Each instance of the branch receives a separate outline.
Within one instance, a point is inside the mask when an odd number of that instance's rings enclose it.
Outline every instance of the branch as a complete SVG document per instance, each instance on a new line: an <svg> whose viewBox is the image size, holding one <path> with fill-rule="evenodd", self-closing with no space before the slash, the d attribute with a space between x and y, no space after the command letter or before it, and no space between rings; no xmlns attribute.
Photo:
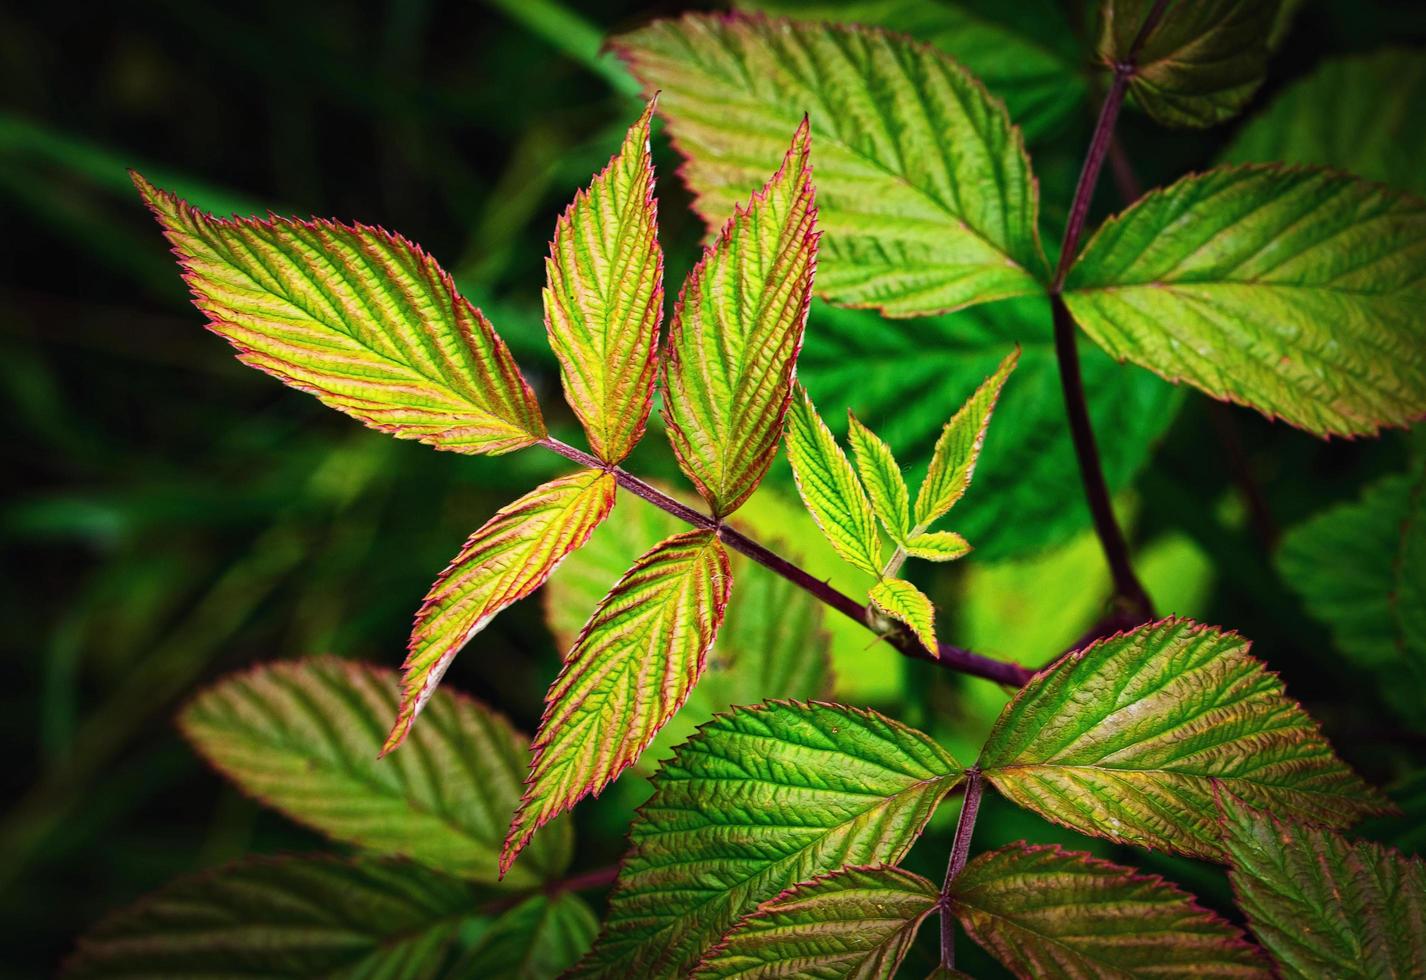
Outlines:
<svg viewBox="0 0 1426 980"><path fill-rule="evenodd" d="M619 485L636 496L695 527L715 531L728 546L783 577L832 608L868 628L868 609L866 605L841 592L732 527L688 507L620 467L609 467L592 455L548 436L541 445L585 467L610 471ZM1030 670L1012 662L998 660L948 644L939 644L936 651L929 650L907 632L878 635L905 656L1014 687L1022 687L1034 673Z"/></svg>
<svg viewBox="0 0 1426 980"><path fill-rule="evenodd" d="M950 911L951 889L954 881L967 863L971 841L979 809L983 786L979 767L973 766L966 770L967 781L962 808L957 824L951 853L938 906L941 926L941 965L948 970L954 968L954 936L953 921Z"/></svg>

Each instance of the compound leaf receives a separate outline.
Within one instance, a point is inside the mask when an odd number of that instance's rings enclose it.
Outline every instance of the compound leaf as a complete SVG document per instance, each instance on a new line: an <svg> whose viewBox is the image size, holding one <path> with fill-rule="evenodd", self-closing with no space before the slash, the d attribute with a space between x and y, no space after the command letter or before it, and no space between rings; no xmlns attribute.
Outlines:
<svg viewBox="0 0 1426 980"><path fill-rule="evenodd" d="M1340 827L1385 807L1383 798L1342 763L1302 709L1286 697L1281 682L1248 653L1249 643L1239 636L1184 620L1168 619L1120 634L1071 653L1035 677L1002 712L980 758L987 779L1009 799L1063 825L1094 836L1213 859L1223 857L1213 809L1212 782L1277 811Z"/></svg>
<svg viewBox="0 0 1426 980"><path fill-rule="evenodd" d="M503 453L531 445L547 435L538 404L505 345L482 314L457 292L449 275L417 245L379 228L320 220L214 218L133 173L134 184L166 232L199 309L209 318L208 327L235 346L239 359L382 432L465 453Z"/></svg>
<svg viewBox="0 0 1426 980"><path fill-rule="evenodd" d="M417 614L404 667L401 706L381 754L398 747L458 652L502 609L538 589L567 555L580 547L607 516L615 503L616 482L609 472L587 470L545 484L501 510L470 537L458 555L436 581Z"/></svg>
<svg viewBox="0 0 1426 980"><path fill-rule="evenodd" d="M200 754L247 793L301 823L372 852L403 856L443 871L482 882L495 882L502 831L519 798L527 742L504 718L469 697L438 690L427 705L424 724L412 733L410 750L377 761L386 721L397 707L397 677L393 671L326 658L274 663L229 677L196 697L180 713L179 726ZM572 841L567 823L549 834L509 883L528 886L557 876L567 865Z"/></svg>
<svg viewBox="0 0 1426 980"><path fill-rule="evenodd" d="M347 861L329 857L256 858L178 879L145 900L106 919L81 940L63 975L71 980L101 980L124 977L182 977L360 978L395 976L417 980L442 976L449 949L462 924L477 917L478 896L469 884L402 861L369 858Z"/></svg>
<svg viewBox="0 0 1426 980"><path fill-rule="evenodd" d="M991 415L1006 381L1018 362L1021 351L1018 346L1002 360L994 373L986 379L944 427L936 445L928 471L918 493L915 522L918 530L923 530L951 509L969 487L985 438Z"/></svg>
<svg viewBox="0 0 1426 980"><path fill-rule="evenodd" d="M910 532L909 495L902 473L889 446L873 432L857 420L849 409L848 416L848 436L861 484L869 495L874 511L887 532L896 544L904 544Z"/></svg>
<svg viewBox="0 0 1426 980"><path fill-rule="evenodd" d="M881 572L881 542L871 501L847 458L802 387L797 386L785 433L787 449L799 494L823 534L841 556L854 566L875 575Z"/></svg>
<svg viewBox="0 0 1426 980"><path fill-rule="evenodd" d="M933 654L938 648L934 628L935 609L930 599L912 584L901 579L885 579L878 582L871 588L869 598L874 608L880 613L909 627L918 640Z"/></svg>
<svg viewBox="0 0 1426 980"><path fill-rule="evenodd" d="M699 980L746 977L806 977L833 980L856 977L862 980L891 980L909 949L923 920L933 911L940 896L937 886L920 876L888 865L845 869L789 889L740 920L718 946L709 952L693 975Z"/></svg>
<svg viewBox="0 0 1426 980"><path fill-rule="evenodd" d="M1426 305L1426 279L1419 272L1426 255L1426 202L1348 176L1323 170L1253 165L1220 169L1188 177L1148 196L1098 230L1069 274L1065 299L1081 327L1113 356L1132 361L1173 381L1186 381L1213 396L1247 405L1320 435L1369 435L1385 425L1403 426L1426 413L1426 336L1421 311Z"/></svg>
<svg viewBox="0 0 1426 980"><path fill-rule="evenodd" d="M920 833L938 803L963 775L955 761L928 737L873 712L820 703L770 702L721 714L683 745L654 778L654 793L630 829L631 842L602 932L589 956L575 968L574 977L682 976L743 915L795 884L848 866L898 862Z"/></svg>
<svg viewBox="0 0 1426 980"><path fill-rule="evenodd" d="M1219 796L1224 845L1230 862L1230 878L1238 903L1254 933L1271 955L1284 978L1314 978L1327 976L1404 977L1426 974L1426 864L1374 843L1352 842L1331 830L1293 821L1282 821L1223 792Z"/></svg>
<svg viewBox="0 0 1426 980"><path fill-rule="evenodd" d="M594 611L567 657L563 669L547 694L545 712L534 742L525 792L511 824L501 856L501 871L506 872L540 827L590 793L598 793L638 758L657 732L682 705L703 670L726 607L732 583L728 556L714 530L695 530L672 536L643 555Z"/></svg>
<svg viewBox="0 0 1426 980"><path fill-rule="evenodd" d="M1168 126L1206 127L1227 119L1240 111L1264 80L1269 50L1269 38L1278 15L1279 0L1188 0L1169 4L1167 11L1146 31L1133 59L1135 70L1128 83L1134 101L1159 123ZM1110 0L1105 4L1098 58L1109 69L1127 60L1156 0Z"/></svg>
<svg viewBox="0 0 1426 980"><path fill-rule="evenodd" d="M826 233L818 261L817 289L833 303L879 308L891 316L909 316L946 311L997 298L1038 293L1045 266L1037 235L1038 195L1021 137L1001 105L957 63L935 49L877 28L793 22L754 15L691 15L657 22L615 40L614 46L649 90L661 90L660 109L687 164L682 172L696 196L695 206L713 228L734 202L762 181L762 163L779 151L777 135L809 113L818 141L817 174L821 224Z"/></svg>
<svg viewBox="0 0 1426 980"><path fill-rule="evenodd" d="M1165 880L1082 853L1019 842L981 855L968 864L952 885L952 911L970 936L1018 977L1247 977L1268 980L1271 974L1261 956L1237 928L1197 904L1192 897Z"/></svg>
<svg viewBox="0 0 1426 980"><path fill-rule="evenodd" d="M964 556L972 549L969 543L960 535L954 532L934 531L915 534L906 541L905 548L908 555L926 560L941 562L954 560Z"/></svg>
<svg viewBox="0 0 1426 980"><path fill-rule="evenodd" d="M810 131L804 118L779 169L745 206L734 204L732 216L686 280L675 308L663 367L664 417L679 464L719 518L731 513L755 490L775 456L791 394L796 358L802 343L818 250L817 216L810 167Z"/></svg>
<svg viewBox="0 0 1426 980"><path fill-rule="evenodd" d="M546 266L547 284L543 293L547 333L559 364L567 400L582 423L594 454L608 464L619 463L642 437L652 403L663 296L663 255L657 237L657 206L649 141L654 100L650 102L608 165L559 217Z"/></svg>
<svg viewBox="0 0 1426 980"><path fill-rule="evenodd" d="M462 961L461 976L499 978L503 980L553 980L574 964L589 947L598 929L598 920L587 904L572 892L565 891L552 895L535 895L501 915Z"/></svg>

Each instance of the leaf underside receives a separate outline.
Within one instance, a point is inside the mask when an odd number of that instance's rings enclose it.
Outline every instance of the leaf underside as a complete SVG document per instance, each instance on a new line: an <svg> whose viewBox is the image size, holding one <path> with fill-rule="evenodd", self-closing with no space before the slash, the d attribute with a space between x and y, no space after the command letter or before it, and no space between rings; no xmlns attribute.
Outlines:
<svg viewBox="0 0 1426 980"><path fill-rule="evenodd" d="M873 575L881 572L881 542L871 501L846 456L817 412L805 390L799 386L795 393L787 424L786 445L797 488L806 507L823 534L841 557L854 566Z"/></svg>
<svg viewBox="0 0 1426 980"><path fill-rule="evenodd" d="M816 980L889 980L894 977L922 922L933 910L939 898L939 888L925 878L891 866L849 868L793 887L742 918L717 947L710 951L693 974L697 980L792 977Z"/></svg>
<svg viewBox="0 0 1426 980"><path fill-rule="evenodd" d="M1185 381L1215 397L1246 405L1320 435L1370 435L1383 426L1403 426L1426 414L1426 275L1426 202L1348 176L1324 170L1249 165L1192 175L1146 197L1096 231L1068 276L1065 300L1080 326L1113 356L1139 364L1173 381Z"/></svg>
<svg viewBox="0 0 1426 980"><path fill-rule="evenodd" d="M657 206L649 141L652 100L608 165L559 217L546 265L547 284L543 294L547 334L559 364L567 401L582 423L594 454L608 464L618 464L642 437L652 402L663 295L663 256L657 237Z"/></svg>
<svg viewBox="0 0 1426 980"><path fill-rule="evenodd" d="M796 359L802 343L818 252L817 216L810 164L810 132L804 119L779 169L745 206L734 204L732 215L685 282L675 308L663 365L664 416L672 445L681 466L718 518L732 513L758 486L776 453L791 393Z"/></svg>
<svg viewBox="0 0 1426 980"><path fill-rule="evenodd" d="M885 579L875 584L870 591L869 599L877 611L909 627L919 642L930 652L937 652L937 644L934 626L935 609L929 598L909 582L897 579Z"/></svg>
<svg viewBox="0 0 1426 980"><path fill-rule="evenodd" d="M198 308L209 318L208 326L238 349L238 358L380 431L448 450L469 453L503 453L531 445L547 434L536 400L506 347L483 315L457 292L449 275L419 247L380 228L321 220L215 218L133 174L135 185L167 234Z"/></svg>
<svg viewBox="0 0 1426 980"><path fill-rule="evenodd" d="M635 761L652 739L682 705L701 674L726 608L732 583L729 559L715 531L695 530L672 536L641 557L593 612L547 694L545 713L534 741L525 792L509 830L501 857L501 871L507 871L538 829L590 793L597 794Z"/></svg>
<svg viewBox="0 0 1426 980"><path fill-rule="evenodd" d="M417 614L403 670L401 707L382 750L384 755L402 742L458 652L501 610L539 588L561 561L585 542L596 527L609 515L615 501L616 482L609 472L587 470L545 484L506 507L474 533L433 586Z"/></svg>
<svg viewBox="0 0 1426 980"><path fill-rule="evenodd" d="M441 976L447 952L463 921L474 918L478 897L469 884L402 861L365 858L349 862L329 857L257 858L179 879L147 899L108 918L83 938L63 974L68 980L101 980L124 977L214 977L254 976L297 979L321 976L336 980L394 976L419 980Z"/></svg>
<svg viewBox="0 0 1426 980"><path fill-rule="evenodd" d="M181 730L204 757L245 792L302 824L373 853L403 856L448 873L490 884L498 880L497 857L505 828L519 798L528 742L502 717L471 698L439 690L427 706L423 724L412 733L408 750L377 761L388 717L396 710L397 677L393 671L326 658L273 663L226 679L197 696L179 715ZM567 820L550 829L506 883L525 887L557 876L568 863L573 840Z"/></svg>
<svg viewBox="0 0 1426 980"><path fill-rule="evenodd" d="M823 242L818 261L818 294L838 304L878 308L893 316L911 316L942 312L993 299L1038 292L1045 267L1036 231L1038 196L1021 138L1002 107L961 66L936 49L876 28L792 22L748 14L688 16L660 21L614 40L614 46L649 91L660 90L660 110L686 163L682 173L696 196L695 206L713 228L734 202L761 183L764 162L780 151L779 136L808 113L818 140L817 181Z"/></svg>
<svg viewBox="0 0 1426 980"><path fill-rule="evenodd" d="M1261 956L1237 928L1197 904L1191 896L1162 879L1082 853L1020 842L976 857L953 882L952 910L970 937L1018 977L1131 978L1245 977L1266 979L1272 976Z"/></svg>
<svg viewBox="0 0 1426 980"><path fill-rule="evenodd" d="M1275 811L1340 827L1384 808L1384 800L1339 760L1307 714L1285 695L1281 682L1248 653L1249 644L1238 635L1171 618L1115 636L1068 655L1035 677L1004 710L983 750L981 764L989 781L1011 800L1061 824L1093 836L1212 859L1223 858L1213 807L1213 782Z"/></svg>
<svg viewBox="0 0 1426 980"><path fill-rule="evenodd" d="M770 702L718 716L678 750L654 779L655 792L630 829L631 842L602 932L589 956L576 967L574 977L670 976L687 972L738 919L791 886L847 866L896 862L905 854L944 795L962 778L957 763L928 737L872 712L821 703Z"/></svg>
<svg viewBox="0 0 1426 980"><path fill-rule="evenodd" d="M1281 977L1307 979L1329 976L1406 977L1426 975L1426 864L1371 842L1353 842L1329 830L1305 824L1283 822L1226 794L1220 796L1225 845L1231 864L1230 877L1237 900L1252 929L1277 964Z"/></svg>

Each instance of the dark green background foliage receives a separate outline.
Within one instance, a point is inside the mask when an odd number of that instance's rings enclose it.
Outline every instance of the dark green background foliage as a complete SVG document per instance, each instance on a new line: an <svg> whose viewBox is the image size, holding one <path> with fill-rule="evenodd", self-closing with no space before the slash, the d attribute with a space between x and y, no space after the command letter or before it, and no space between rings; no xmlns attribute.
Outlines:
<svg viewBox="0 0 1426 980"><path fill-rule="evenodd" d="M397 667L418 600L466 535L506 500L564 469L552 454L458 457L374 433L237 363L190 306L159 236L132 194L123 168L132 165L208 209L338 216L396 229L429 248L491 317L531 378L557 433L574 429L544 337L538 300L553 217L611 154L636 108L631 79L596 51L603 36L685 8L674 3L219 2L164 0L151 3L5 5L0 11L0 390L6 422L3 456L4 765L0 795L0 976L51 972L81 929L172 877L242 855L330 847L222 784L177 737L173 711L204 683L245 664L321 652ZM1121 497L1148 586L1162 609L1242 631L1323 726L1339 753L1374 782L1390 786L1422 765L1426 719L1381 665L1380 638L1313 620L1283 577L1332 560L1301 546L1277 555L1281 533L1413 465L1426 447L1406 434L1330 443L1171 387L1084 344L1085 374L1110 481ZM930 435L1003 355L1007 338L1032 338L990 432L983 466L958 518L977 551L961 564L924 573L944 639L1037 666L1100 616L1107 591L1069 447L1042 303L1001 304L921 323L818 308L809 324L800 375L834 425L849 403L910 462L926 462ZM1375 91L1296 92L1273 133L1253 132L1233 153L1241 159L1340 152L1355 171L1420 191L1426 160L1419 132L1395 136L1392 122L1426 117L1426 59L1406 50ZM837 659L839 700L882 708L971 759L1002 699L983 684L856 645ZM1243 118L1248 121L1325 60L1426 44L1426 12L1420 5L1308 0ZM559 655L535 600L500 615L454 667L446 682L495 704L530 732ZM1052 99L1021 92L1050 240L1057 239L1097 102L1069 87ZM1145 187L1218 161L1243 121L1205 131L1165 130L1127 109L1120 136ZM654 142L669 284L681 282L702 234L657 123ZM609 864L621 853L631 807L648 791L632 779L578 813L578 870ZM977 849L1025 837L1128 855L1054 828L989 796ZM1173 876L1220 910L1230 903L1225 878L1206 867L1137 851L1129 862ZM1370 835L1418 852L1422 778L1404 818L1367 827ZM950 837L944 812L907 865L937 877ZM676 483L671 454L649 438L628 468ZM1058 34L1091 94L1103 90L1089 41ZM1345 146L1322 127L1327 116L1363 120ZM1390 589L1391 572L1354 553L1370 581ZM1068 3L1066 24L1088 25L1087 4ZM972 64L993 85L997 51ZM1097 199L1100 214L1119 205L1108 180ZM965 4L1011 18L1015 4ZM791 480L780 462L772 485L786 494ZM966 943L966 968L990 969Z"/></svg>

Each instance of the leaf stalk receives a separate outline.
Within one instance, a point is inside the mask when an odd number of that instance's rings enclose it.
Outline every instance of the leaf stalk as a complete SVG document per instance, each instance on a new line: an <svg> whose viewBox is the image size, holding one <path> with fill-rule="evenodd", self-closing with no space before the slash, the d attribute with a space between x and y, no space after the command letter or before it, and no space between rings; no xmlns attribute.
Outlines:
<svg viewBox="0 0 1426 980"><path fill-rule="evenodd" d="M941 959L942 966L948 970L954 968L954 920L950 912L951 892L954 881L966 865L983 790L983 784L979 766L971 766L966 771L966 789L961 812L958 819L952 848L938 906L940 921Z"/></svg>

